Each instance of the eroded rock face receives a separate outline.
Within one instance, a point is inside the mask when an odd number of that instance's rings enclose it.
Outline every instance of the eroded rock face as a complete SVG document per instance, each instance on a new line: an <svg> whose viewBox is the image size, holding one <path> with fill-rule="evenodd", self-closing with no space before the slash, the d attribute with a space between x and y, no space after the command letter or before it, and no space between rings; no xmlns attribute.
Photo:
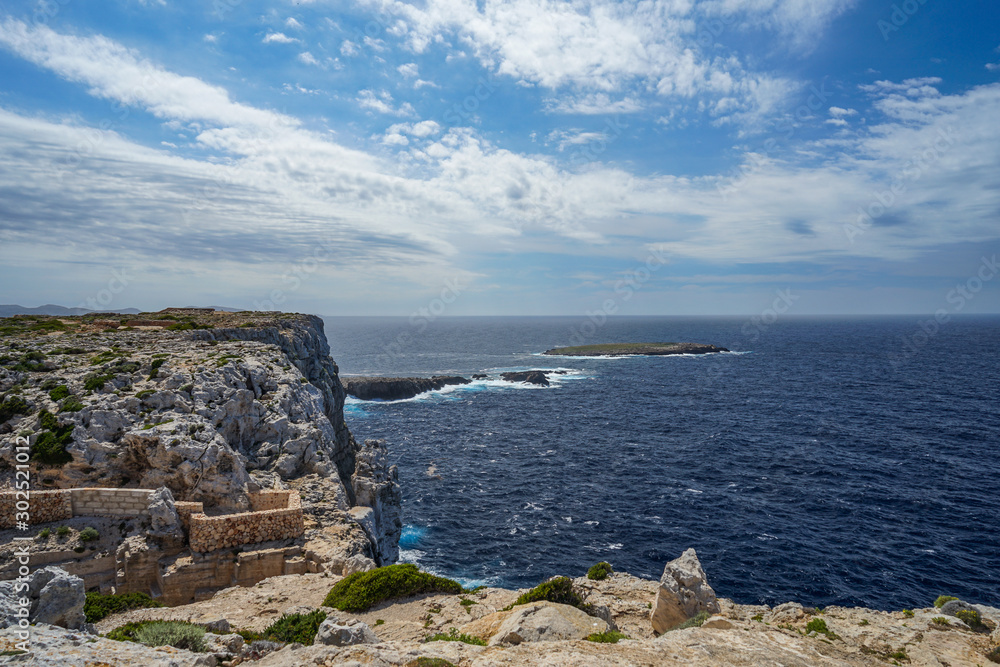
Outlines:
<svg viewBox="0 0 1000 667"><path fill-rule="evenodd" d="M70 629L78 629L85 625L85 616L83 610L85 599L85 591L83 579L69 574L62 569L50 566L34 571L25 582L11 581L0 582L0 603L3 607L3 615L0 615L0 627L15 627L19 621L18 611L21 607L18 601L22 598L26 598L30 601L28 617L31 623L44 623Z"/></svg>
<svg viewBox="0 0 1000 667"><path fill-rule="evenodd" d="M178 537L183 537L183 530L180 519L175 507L173 497L169 489L162 487L151 494L148 509L150 517L150 533L157 536Z"/></svg>
<svg viewBox="0 0 1000 667"><path fill-rule="evenodd" d="M401 510L401 494L396 466L390 465L384 441L368 439L356 454L355 471L351 479L355 497L359 506L372 508L371 514L360 522L372 540L376 564L381 565L393 564L398 558L398 544L402 529Z"/></svg>
<svg viewBox="0 0 1000 667"><path fill-rule="evenodd" d="M489 642L489 646L514 645L531 642L584 639L590 634L608 631L609 627L604 620L591 616L573 606L548 602L538 602L515 607L499 627Z"/></svg>
<svg viewBox="0 0 1000 667"><path fill-rule="evenodd" d="M359 377L343 378L342 382L347 393L362 400L400 400L410 398L429 391L437 390L449 385L468 384L470 380L459 376L436 376L429 378L422 378L410 377L406 378L384 377Z"/></svg>
<svg viewBox="0 0 1000 667"><path fill-rule="evenodd" d="M689 548L678 558L670 562L665 566L651 614L650 619L654 632L662 633L703 611L716 615L720 610L714 590L708 585L705 573L694 549Z"/></svg>

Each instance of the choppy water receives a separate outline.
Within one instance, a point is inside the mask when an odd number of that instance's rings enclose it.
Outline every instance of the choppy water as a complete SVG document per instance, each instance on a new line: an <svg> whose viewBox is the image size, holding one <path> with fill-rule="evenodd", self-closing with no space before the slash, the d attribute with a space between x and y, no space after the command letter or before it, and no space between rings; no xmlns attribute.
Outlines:
<svg viewBox="0 0 1000 667"><path fill-rule="evenodd" d="M758 331L742 319L674 318L613 318L586 342L689 341L723 345L741 353L695 357L561 358L537 356L544 349L569 343L578 318L458 318L437 320L421 332L404 318L326 318L333 357L346 375L465 374L536 368L566 369L548 389L486 380L401 402L349 402L346 421L357 438L385 437L399 466L404 499L403 559L463 581L527 587L555 574L579 575L600 559L639 576L658 578L666 561L695 546L717 593L744 602L862 605L887 609L926 605L942 592L987 604L1000 604L1000 317L956 319L928 338L917 335L916 352L906 352L901 336L912 342L918 318L786 319Z"/></svg>

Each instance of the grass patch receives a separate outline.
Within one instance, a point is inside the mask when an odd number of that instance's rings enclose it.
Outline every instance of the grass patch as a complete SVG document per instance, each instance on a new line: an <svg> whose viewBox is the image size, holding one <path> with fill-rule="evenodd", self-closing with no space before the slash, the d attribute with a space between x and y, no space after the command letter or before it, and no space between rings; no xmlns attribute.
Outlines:
<svg viewBox="0 0 1000 667"><path fill-rule="evenodd" d="M813 632L824 635L831 639L836 639L839 637L828 628L824 619L814 618L807 623L806 628L806 634Z"/></svg>
<svg viewBox="0 0 1000 667"><path fill-rule="evenodd" d="M546 601L574 606L590 614L591 606L584 603L582 599L573 589L571 579L563 576L554 578L539 585L518 597L513 604L507 607L508 610L516 606L539 601Z"/></svg>
<svg viewBox="0 0 1000 667"><path fill-rule="evenodd" d="M590 634L585 639L588 641L599 643L616 643L623 639L629 639L629 637L623 633L613 630L609 630L604 632Z"/></svg>
<svg viewBox="0 0 1000 667"><path fill-rule="evenodd" d="M142 608L164 607L164 605L144 593L138 592L114 595L110 594L106 595L96 592L87 592L84 607L84 611L87 623L95 623L112 614Z"/></svg>
<svg viewBox="0 0 1000 667"><path fill-rule="evenodd" d="M709 617L708 612L703 611L691 618L690 618L674 627L668 631L687 629L693 627L700 627Z"/></svg>
<svg viewBox="0 0 1000 667"><path fill-rule="evenodd" d="M129 641L143 644L151 647L170 646L195 652L204 652L206 648L204 637L206 630L201 627L185 621L144 621L128 623L115 629L106 635L110 639L121 641Z"/></svg>
<svg viewBox="0 0 1000 667"><path fill-rule="evenodd" d="M602 562L597 563L589 568L587 574L587 578L593 580L602 580L606 579L608 575L614 571L610 563L602 561Z"/></svg>
<svg viewBox="0 0 1000 667"><path fill-rule="evenodd" d="M396 564L365 572L354 573L344 578L334 586L324 600L323 605L350 612L361 612L387 599L410 596L422 593L443 593L458 594L463 592L462 586L455 581L422 572L413 564Z"/></svg>
<svg viewBox="0 0 1000 667"><path fill-rule="evenodd" d="M934 601L933 606L936 608L940 608L947 602L960 599L954 596L945 595L941 595Z"/></svg>
<svg viewBox="0 0 1000 667"><path fill-rule="evenodd" d="M481 646L486 646L487 642L481 638L463 633L458 633L457 629L453 627L448 633L439 633L429 637L425 640L426 642L441 641L454 641Z"/></svg>
<svg viewBox="0 0 1000 667"><path fill-rule="evenodd" d="M262 634L265 639L273 641L279 641L287 643L299 643L307 646L313 643L319 627L326 618L327 613L321 610L317 610L307 614L285 614L271 625L266 628Z"/></svg>
<svg viewBox="0 0 1000 667"><path fill-rule="evenodd" d="M52 389L48 392L49 396L52 400L57 402L69 396L71 393L69 389L66 385L59 385Z"/></svg>

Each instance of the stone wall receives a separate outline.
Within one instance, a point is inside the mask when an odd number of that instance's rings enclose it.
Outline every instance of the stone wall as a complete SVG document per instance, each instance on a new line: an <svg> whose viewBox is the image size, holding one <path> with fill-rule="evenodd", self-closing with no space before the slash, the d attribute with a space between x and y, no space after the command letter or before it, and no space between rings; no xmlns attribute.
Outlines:
<svg viewBox="0 0 1000 667"><path fill-rule="evenodd" d="M190 528L190 517L194 514L202 514L204 511L203 502L175 501L175 507L185 532L189 532Z"/></svg>
<svg viewBox="0 0 1000 667"><path fill-rule="evenodd" d="M98 488L76 488L69 489L72 499L72 512L74 516L93 516L134 517L146 514L151 495L154 490L144 489Z"/></svg>
<svg viewBox="0 0 1000 667"><path fill-rule="evenodd" d="M268 490L257 493L252 493L248 495L251 511L264 511L276 509L285 509L291 507L290 502L296 502L296 500L289 500L292 495L298 496L290 491L276 490Z"/></svg>
<svg viewBox="0 0 1000 667"><path fill-rule="evenodd" d="M72 501L69 490L52 490L50 491L29 491L28 505L29 524L37 524L68 519L73 517ZM16 523L16 513L24 510L18 508L18 502L24 503L23 494L19 497L16 491L5 491L0 493L0 529L14 527Z"/></svg>
<svg viewBox="0 0 1000 667"><path fill-rule="evenodd" d="M301 536L305 530L300 498L297 492L280 491L249 495L251 507L273 506L278 503L278 496L284 496L284 507L280 508L211 517L199 513L190 515L189 543L192 551L202 553L247 544L252 544Z"/></svg>

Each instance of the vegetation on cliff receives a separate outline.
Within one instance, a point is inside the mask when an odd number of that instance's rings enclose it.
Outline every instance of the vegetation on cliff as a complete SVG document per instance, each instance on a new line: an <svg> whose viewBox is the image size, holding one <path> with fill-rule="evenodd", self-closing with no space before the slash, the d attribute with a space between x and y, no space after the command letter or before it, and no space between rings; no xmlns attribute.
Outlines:
<svg viewBox="0 0 1000 667"><path fill-rule="evenodd" d="M320 626L327 617L327 613L321 610L317 610L310 613L304 614L299 613L285 614L263 631L262 635L264 639L288 643L296 642L305 645L311 645L314 640Z"/></svg>
<svg viewBox="0 0 1000 667"><path fill-rule="evenodd" d="M333 587L322 605L350 612L362 612L385 600L425 593L461 593L465 590L459 583L452 580L422 572L414 564L398 564L379 568L365 572L356 572L344 578Z"/></svg>
<svg viewBox="0 0 1000 667"><path fill-rule="evenodd" d="M164 607L162 603L154 600L147 594L139 592L120 594L103 594L96 592L87 592L84 607L84 614L88 623L95 623L112 614L141 608Z"/></svg>

